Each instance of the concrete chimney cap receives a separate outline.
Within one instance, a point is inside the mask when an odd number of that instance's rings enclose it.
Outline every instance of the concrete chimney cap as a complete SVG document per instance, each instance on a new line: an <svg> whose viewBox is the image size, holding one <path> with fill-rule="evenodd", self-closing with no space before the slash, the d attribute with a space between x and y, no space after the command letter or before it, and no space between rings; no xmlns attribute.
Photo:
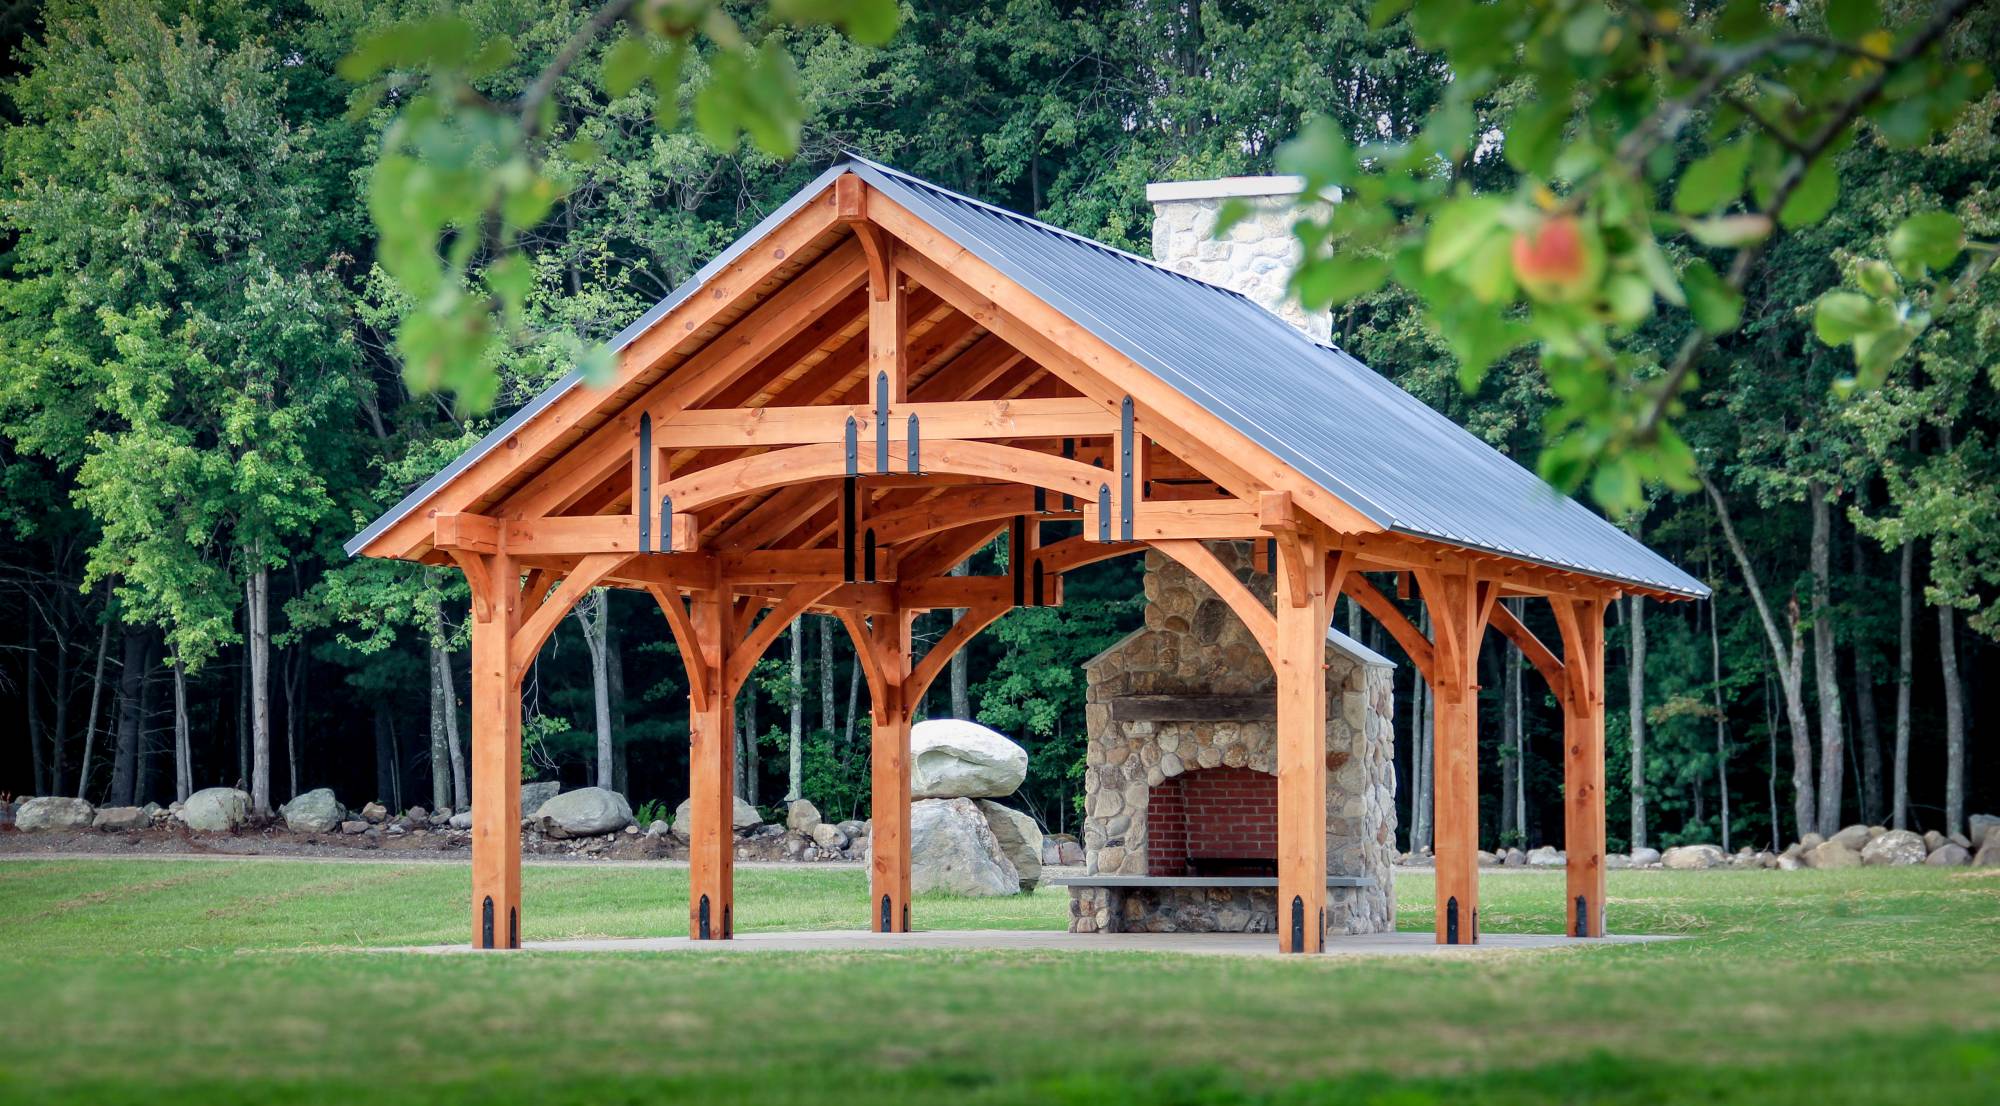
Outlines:
<svg viewBox="0 0 2000 1106"><path fill-rule="evenodd" d="M1270 176L1242 176L1190 181L1155 182L1147 185L1146 200L1154 204L1181 201L1197 201L1232 198L1253 198L1301 195L1305 187L1305 178L1295 175L1274 175ZM1339 189L1330 187L1321 197L1332 202L1339 200Z"/></svg>

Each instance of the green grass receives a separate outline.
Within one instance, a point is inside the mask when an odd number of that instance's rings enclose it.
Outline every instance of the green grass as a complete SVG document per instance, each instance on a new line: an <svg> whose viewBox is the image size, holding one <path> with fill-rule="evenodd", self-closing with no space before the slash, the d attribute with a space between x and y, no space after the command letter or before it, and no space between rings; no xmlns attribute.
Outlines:
<svg viewBox="0 0 2000 1106"><path fill-rule="evenodd" d="M1275 959L1014 953L584 954L429 957L354 952L353 947L466 940L467 869L433 864L68 860L0 863L0 1102L667 1103L1137 1102L1142 1103L1991 1103L2000 1100L2000 877L1923 869L1777 873L1612 873L1610 910L1617 930L1685 934L1687 941L1447 959ZM685 871L577 866L526 870L524 925L527 938L681 933ZM737 873L742 929L860 927L865 878L856 870L752 869ZM1482 923L1486 932L1558 930L1561 874L1506 874L1483 881ZM920 926L1060 928L1067 900L1048 891L1023 900L918 901ZM1397 880L1404 928L1428 928L1429 878L1405 873Z"/></svg>

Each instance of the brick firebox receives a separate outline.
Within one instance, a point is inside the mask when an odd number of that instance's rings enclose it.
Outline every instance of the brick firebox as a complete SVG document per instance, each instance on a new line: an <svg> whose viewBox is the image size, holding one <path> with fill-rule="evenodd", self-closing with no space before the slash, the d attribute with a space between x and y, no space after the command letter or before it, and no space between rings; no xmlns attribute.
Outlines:
<svg viewBox="0 0 2000 1106"><path fill-rule="evenodd" d="M1247 768L1220 766L1170 777L1152 789L1148 804L1150 844L1147 854L1149 876L1275 875L1277 808L1277 782L1275 776Z"/></svg>

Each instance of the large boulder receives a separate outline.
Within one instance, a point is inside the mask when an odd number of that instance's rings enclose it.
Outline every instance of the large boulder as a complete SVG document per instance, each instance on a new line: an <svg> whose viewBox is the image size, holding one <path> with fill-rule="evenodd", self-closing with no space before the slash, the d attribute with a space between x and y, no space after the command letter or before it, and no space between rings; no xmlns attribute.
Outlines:
<svg viewBox="0 0 2000 1106"><path fill-rule="evenodd" d="M814 828L822 822L821 814L815 805L807 800L801 798L790 801L787 808L786 829L804 835L810 836Z"/></svg>
<svg viewBox="0 0 2000 1106"><path fill-rule="evenodd" d="M14 811L16 828L23 831L82 829L92 826L95 811L91 804L81 799L56 796L44 796L23 799Z"/></svg>
<svg viewBox="0 0 2000 1106"><path fill-rule="evenodd" d="M982 798L976 804L1007 857L1014 865L1020 877L1020 890L1024 893L1032 892L1039 883L1042 861L1043 834L1033 818L1025 813Z"/></svg>
<svg viewBox="0 0 2000 1106"><path fill-rule="evenodd" d="M814 843L823 850L834 852L847 848L851 840L836 824L820 822L811 829L810 836Z"/></svg>
<svg viewBox="0 0 2000 1106"><path fill-rule="evenodd" d="M554 837L582 837L617 832L632 823L632 810L625 797L617 792L597 787L590 787L559 794L543 803L533 816L545 832Z"/></svg>
<svg viewBox="0 0 2000 1106"><path fill-rule="evenodd" d="M983 814L968 798L918 800L911 805L911 864L912 892L918 894L938 893L986 897L1017 895L1020 891L1020 874L1006 854ZM872 860L872 836L869 851Z"/></svg>
<svg viewBox="0 0 2000 1106"><path fill-rule="evenodd" d="M520 784L521 811L524 817L534 818L544 804L557 796L560 792L561 785L559 781L538 781Z"/></svg>
<svg viewBox="0 0 2000 1106"><path fill-rule="evenodd" d="M1830 837L1829 841L1858 853L1873 839L1868 826L1857 824L1845 827Z"/></svg>
<svg viewBox="0 0 2000 1106"><path fill-rule="evenodd" d="M95 828L109 832L133 831L148 828L151 824L151 815L144 808L135 806L101 808L97 811L92 823Z"/></svg>
<svg viewBox="0 0 2000 1106"><path fill-rule="evenodd" d="M1928 856L1922 837L1908 830L1890 830L1870 840L1861 851L1861 859L1866 866L1910 866L1922 864Z"/></svg>
<svg viewBox="0 0 2000 1106"><path fill-rule="evenodd" d="M2000 833L1990 833L1985 842L1972 857L1971 865L1982 868L2000 868Z"/></svg>
<svg viewBox="0 0 2000 1106"><path fill-rule="evenodd" d="M346 808L337 799L332 789L320 788L301 794L279 809L290 831L302 833L331 833L347 818Z"/></svg>
<svg viewBox="0 0 2000 1106"><path fill-rule="evenodd" d="M1801 858L1807 867L1818 869L1837 869L1861 867L1860 853L1844 846L1839 840L1826 840L1803 854Z"/></svg>
<svg viewBox="0 0 2000 1106"><path fill-rule="evenodd" d="M1929 866L1938 867L1950 867L1963 866L1970 861L1971 855L1966 849L1954 843L1946 841L1928 855L1924 863Z"/></svg>
<svg viewBox="0 0 2000 1106"><path fill-rule="evenodd" d="M210 832L232 831L247 822L250 808L250 795L234 788L214 787L195 792L184 801L176 817L191 830Z"/></svg>
<svg viewBox="0 0 2000 1106"><path fill-rule="evenodd" d="M1711 844L1694 844L1669 848L1662 854L1661 863L1665 868L1672 870L1706 870L1725 863L1728 857L1718 846Z"/></svg>
<svg viewBox="0 0 2000 1106"><path fill-rule="evenodd" d="M1662 855L1659 850L1649 847L1642 846L1633 848L1629 854L1631 863L1635 867L1639 867L1661 863Z"/></svg>
<svg viewBox="0 0 2000 1106"><path fill-rule="evenodd" d="M1974 846L1982 844L1996 831L2000 831L2000 815L1986 814L1975 814L1970 816L1968 823L1968 839Z"/></svg>
<svg viewBox="0 0 2000 1106"><path fill-rule="evenodd" d="M952 719L936 719L923 721L911 727L912 794L915 799L1002 797L1015 793L1026 777L1027 751L998 732L974 722Z"/></svg>
<svg viewBox="0 0 2000 1106"><path fill-rule="evenodd" d="M757 809L738 797L733 799L732 829L738 833L762 825L762 818ZM692 812L692 799L681 801L676 810L671 832L682 841L691 841L693 831Z"/></svg>

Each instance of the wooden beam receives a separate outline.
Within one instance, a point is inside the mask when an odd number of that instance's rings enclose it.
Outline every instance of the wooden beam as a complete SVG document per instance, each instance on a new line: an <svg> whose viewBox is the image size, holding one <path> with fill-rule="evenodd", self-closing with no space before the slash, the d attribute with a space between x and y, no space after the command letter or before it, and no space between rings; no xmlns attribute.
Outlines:
<svg viewBox="0 0 2000 1106"><path fill-rule="evenodd" d="M691 816L689 930L692 940L716 940L733 938L734 696L727 693L719 683L703 709L690 710L690 750ZM701 657L724 658L728 643L735 640L731 597L720 589L696 592L692 598L690 620Z"/></svg>
<svg viewBox="0 0 2000 1106"><path fill-rule="evenodd" d="M1564 643L1564 691L1558 693L1564 716L1564 803L1566 894L1563 906L1564 932L1573 937L1602 937L1606 931L1605 806L1606 769L1604 743L1605 719L1603 622L1608 603L1603 598L1577 599L1558 597L1550 599Z"/></svg>
<svg viewBox="0 0 2000 1106"><path fill-rule="evenodd" d="M1436 666L1435 651L1432 642L1420 631L1369 581L1359 573L1351 572L1344 577L1343 591L1357 602L1391 634L1427 683L1434 683Z"/></svg>
<svg viewBox="0 0 2000 1106"><path fill-rule="evenodd" d="M542 459L545 451L615 394L645 377L679 345L707 327L835 225L835 213L830 190L804 204L792 216L709 278L701 295L685 299L621 352L610 390L574 387L496 449L490 450L367 545L363 555L408 558L420 554L434 533L434 516L462 512Z"/></svg>
<svg viewBox="0 0 2000 1106"><path fill-rule="evenodd" d="M1192 694L1188 695L1127 695L1107 700L1110 719L1115 722L1150 722L1173 721L1209 722L1222 721L1271 721L1277 718L1276 698L1271 694L1235 695Z"/></svg>
<svg viewBox="0 0 2000 1106"><path fill-rule="evenodd" d="M722 501L786 486L841 478L848 474L848 457L843 445L828 444L796 446L748 457L675 478L664 486L661 493L672 497L677 510L697 510ZM1103 474L1084 465L1057 457L982 441L945 440L924 442L920 448L925 471L942 472L1046 487L1065 494L1094 497ZM892 468L907 465L907 444L893 440L886 451Z"/></svg>
<svg viewBox="0 0 2000 1106"><path fill-rule="evenodd" d="M1013 607L1010 598L976 604L964 609L963 613L913 667L904 692L906 699L913 704L919 702L952 656L970 642L978 633L997 620Z"/></svg>
<svg viewBox="0 0 2000 1106"><path fill-rule="evenodd" d="M1193 499L1161 502L1143 501L1133 505L1132 540L1144 542L1163 540L1253 540L1268 536L1261 526L1259 513L1254 505L1233 498L1223 499ZM1083 533L1088 536L1100 533L1097 505L1091 502L1082 505ZM1123 530L1119 522L1113 522L1114 534Z"/></svg>
<svg viewBox="0 0 2000 1106"><path fill-rule="evenodd" d="M435 548L447 550L461 550L472 553L489 554L500 552L500 526L495 518L473 513L455 512L436 516L434 530L433 544Z"/></svg>
<svg viewBox="0 0 2000 1106"><path fill-rule="evenodd" d="M859 405L714 409L706 408L681 412L655 427L655 435L671 449L766 447L843 443L850 419L862 444L874 442L879 414L871 403ZM891 403L887 425L892 437L906 438L908 419L918 417L924 439L998 439L1082 437L1116 432L1116 418L1097 401L1078 398L1054 399Z"/></svg>
<svg viewBox="0 0 2000 1106"><path fill-rule="evenodd" d="M1324 549L1312 536L1293 530L1279 535L1280 555L1276 585L1277 601L1272 637L1266 647L1276 676L1278 909L1279 948L1285 953L1322 952L1325 932L1326 862L1326 637L1330 604L1325 586ZM1296 545L1295 555L1284 555L1283 546ZM1303 595L1305 602L1292 602L1289 597Z"/></svg>
<svg viewBox="0 0 2000 1106"><path fill-rule="evenodd" d="M555 627L583 596L633 555L629 553L600 553L585 557L574 572L564 578L553 594L523 623L511 640L508 654L511 674L517 683Z"/></svg>
<svg viewBox="0 0 2000 1106"><path fill-rule="evenodd" d="M1493 626L1509 639L1538 670L1547 682L1552 693L1560 700L1568 695L1567 677L1564 672L1564 663L1523 624L1504 603L1493 607L1491 618Z"/></svg>
<svg viewBox="0 0 2000 1106"><path fill-rule="evenodd" d="M491 554L461 554L461 564L479 564L467 573L474 592L471 661L471 784L479 798L472 811L472 927L474 947L486 949L520 947L520 854L521 708L519 679L509 657L519 621L519 574L506 553Z"/></svg>
<svg viewBox="0 0 2000 1106"><path fill-rule="evenodd" d="M771 644L790 622L838 586L836 581L798 583L748 632L737 646L730 650L723 680L724 697L733 698Z"/></svg>
<svg viewBox="0 0 2000 1106"><path fill-rule="evenodd" d="M1472 944L1478 942L1478 666L1478 653L1491 606L1490 582L1419 569L1415 574L1436 633L1434 674L1431 683L1435 708L1434 735L1436 916L1435 937L1440 944Z"/></svg>

